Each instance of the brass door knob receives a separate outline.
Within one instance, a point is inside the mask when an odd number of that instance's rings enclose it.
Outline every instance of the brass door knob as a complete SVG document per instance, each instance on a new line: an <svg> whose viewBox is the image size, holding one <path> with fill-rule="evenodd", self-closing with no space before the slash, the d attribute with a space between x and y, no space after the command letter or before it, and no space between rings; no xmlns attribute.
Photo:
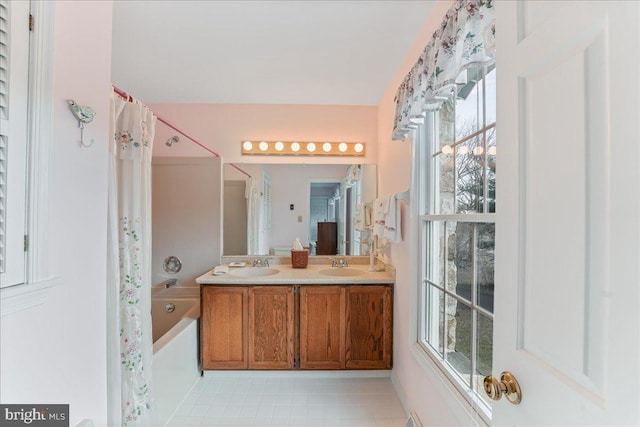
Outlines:
<svg viewBox="0 0 640 427"><path fill-rule="evenodd" d="M521 401L522 395L520 387L515 377L510 372L506 371L501 373L500 380L499 380L492 376L488 376L484 378L484 389L489 398L497 401L504 395L507 400L513 404L519 404Z"/></svg>

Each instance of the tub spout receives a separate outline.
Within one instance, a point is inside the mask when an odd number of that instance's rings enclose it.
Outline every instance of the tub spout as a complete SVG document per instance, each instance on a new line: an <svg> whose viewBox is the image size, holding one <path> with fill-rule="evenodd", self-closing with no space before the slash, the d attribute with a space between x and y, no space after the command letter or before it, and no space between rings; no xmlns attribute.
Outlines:
<svg viewBox="0 0 640 427"><path fill-rule="evenodd" d="M177 279L173 278L171 279L169 279L164 282L163 283L163 284L165 288L169 288L173 286L177 285Z"/></svg>

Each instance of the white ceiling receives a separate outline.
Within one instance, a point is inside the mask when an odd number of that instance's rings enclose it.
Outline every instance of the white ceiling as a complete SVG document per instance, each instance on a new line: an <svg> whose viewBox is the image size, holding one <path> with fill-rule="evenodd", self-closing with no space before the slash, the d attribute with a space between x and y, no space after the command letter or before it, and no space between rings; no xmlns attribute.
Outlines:
<svg viewBox="0 0 640 427"><path fill-rule="evenodd" d="M335 1L135 1L115 0L114 5L112 82L147 103L243 103L377 105L426 20L434 1Z"/></svg>

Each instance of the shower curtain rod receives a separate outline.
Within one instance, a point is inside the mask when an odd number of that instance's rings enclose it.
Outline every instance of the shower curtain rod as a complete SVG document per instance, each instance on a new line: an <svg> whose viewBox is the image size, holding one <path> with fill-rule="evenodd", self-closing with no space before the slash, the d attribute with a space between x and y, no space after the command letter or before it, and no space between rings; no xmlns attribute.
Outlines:
<svg viewBox="0 0 640 427"><path fill-rule="evenodd" d="M211 153L217 157L222 158L221 154L205 145L197 140L193 137L187 133L160 116L154 113L158 120L187 138L202 148ZM124 91L114 85L111 85L116 93L127 101L131 101L133 97ZM251 175L233 163L229 163L230 166L236 169L251 179Z"/></svg>

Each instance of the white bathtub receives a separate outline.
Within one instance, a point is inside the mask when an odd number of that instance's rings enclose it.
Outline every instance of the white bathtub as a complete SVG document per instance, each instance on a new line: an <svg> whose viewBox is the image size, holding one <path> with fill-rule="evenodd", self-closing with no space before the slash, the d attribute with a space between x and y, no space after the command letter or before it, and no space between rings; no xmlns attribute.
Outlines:
<svg viewBox="0 0 640 427"><path fill-rule="evenodd" d="M198 364L198 320L200 316L199 287L178 287L166 289L158 288L152 289L153 353L153 382L154 386L153 421L153 426L164 426L200 376L200 372ZM169 314L165 309L168 304L174 304L175 310Z"/></svg>

